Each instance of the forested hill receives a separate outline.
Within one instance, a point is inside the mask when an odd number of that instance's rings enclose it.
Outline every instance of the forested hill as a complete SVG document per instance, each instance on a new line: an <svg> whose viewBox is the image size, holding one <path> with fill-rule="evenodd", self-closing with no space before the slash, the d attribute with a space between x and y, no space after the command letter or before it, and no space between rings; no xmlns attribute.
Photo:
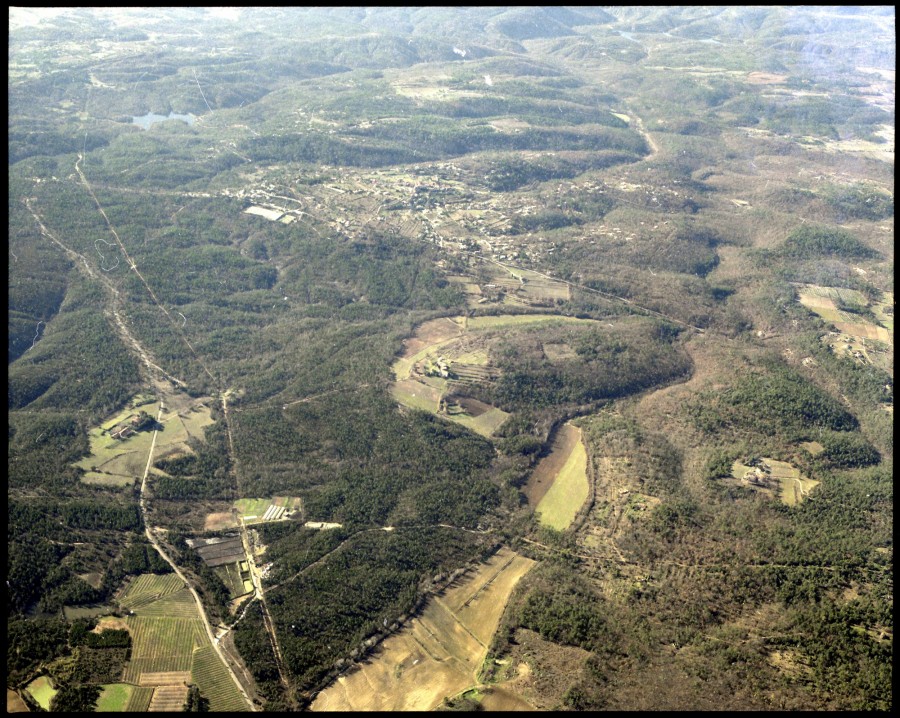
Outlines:
<svg viewBox="0 0 900 718"><path fill-rule="evenodd" d="M290 710L329 704L336 679L361 662L393 706L426 708L890 710L892 703L893 201L895 18L893 7L10 8L8 85L8 689L32 709L133 711L180 706ZM390 665L394 643L443 616L436 646L450 655L478 595L498 610L473 631L462 675L424 654Z"/></svg>

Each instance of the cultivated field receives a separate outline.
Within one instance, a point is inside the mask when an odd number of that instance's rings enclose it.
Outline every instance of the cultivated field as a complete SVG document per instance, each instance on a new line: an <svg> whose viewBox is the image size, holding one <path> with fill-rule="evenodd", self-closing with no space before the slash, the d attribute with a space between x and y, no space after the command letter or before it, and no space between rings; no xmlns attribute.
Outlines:
<svg viewBox="0 0 900 718"><path fill-rule="evenodd" d="M282 496L269 499L240 499L234 502L234 506L245 524L249 524L280 520L288 518L303 507L300 497L286 497Z"/></svg>
<svg viewBox="0 0 900 718"><path fill-rule="evenodd" d="M159 616L129 616L127 620L133 639L132 656L125 668L123 681L141 685L141 674L174 671L190 672L193 650L207 640L200 618L171 618Z"/></svg>
<svg viewBox="0 0 900 718"><path fill-rule="evenodd" d="M27 705L18 693L8 688L7 691L7 713L25 712L29 712L29 709Z"/></svg>
<svg viewBox="0 0 900 718"><path fill-rule="evenodd" d="M177 712L182 711L185 704L188 693L188 686L183 684L177 685L161 685L154 688L153 694L148 708L148 712Z"/></svg>
<svg viewBox="0 0 900 718"><path fill-rule="evenodd" d="M132 686L132 691L124 712L145 712L148 710L152 696L154 691L154 687L144 686Z"/></svg>
<svg viewBox="0 0 900 718"><path fill-rule="evenodd" d="M207 644L194 651L190 675L191 681L197 685L202 695L210 700L210 712L226 712L247 711L247 705L224 665L221 661L211 645Z"/></svg>
<svg viewBox="0 0 900 718"><path fill-rule="evenodd" d="M128 684L117 683L117 684L102 685L102 690L97 702L96 712L123 712L128 704L136 687Z"/></svg>
<svg viewBox="0 0 900 718"><path fill-rule="evenodd" d="M117 601L122 608L142 615L142 609L149 606L154 602L175 593L184 588L184 584L178 576L173 574L143 574L134 578L125 588Z"/></svg>
<svg viewBox="0 0 900 718"><path fill-rule="evenodd" d="M57 691L52 685L48 676L40 676L29 684L25 689L45 711L49 711L52 698L56 695Z"/></svg>
<svg viewBox="0 0 900 718"><path fill-rule="evenodd" d="M311 706L314 711L348 711L371 710L388 711L431 710L440 704L444 697L456 695L473 685L510 594L518 581L535 563L504 548L481 566L478 571L458 582L442 595L429 600L422 614L408 622L401 632L383 642L373 657L350 673L341 677L318 696Z"/></svg>
<svg viewBox="0 0 900 718"><path fill-rule="evenodd" d="M529 499L529 504L535 507L541 523L557 530L563 530L570 525L590 494L587 473L587 454L581 439L581 429L566 423L557 433L551 453L540 461L526 487L526 495Z"/></svg>

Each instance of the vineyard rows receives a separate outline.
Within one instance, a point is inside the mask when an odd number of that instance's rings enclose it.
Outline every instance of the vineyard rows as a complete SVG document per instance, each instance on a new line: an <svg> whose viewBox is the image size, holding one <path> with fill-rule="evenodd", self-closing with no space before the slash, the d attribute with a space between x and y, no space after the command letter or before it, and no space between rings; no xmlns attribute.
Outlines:
<svg viewBox="0 0 900 718"><path fill-rule="evenodd" d="M209 708L211 712L247 711L247 705L226 668L211 645L205 645L194 652L192 668L192 680L198 687L202 695L209 699L210 703Z"/></svg>

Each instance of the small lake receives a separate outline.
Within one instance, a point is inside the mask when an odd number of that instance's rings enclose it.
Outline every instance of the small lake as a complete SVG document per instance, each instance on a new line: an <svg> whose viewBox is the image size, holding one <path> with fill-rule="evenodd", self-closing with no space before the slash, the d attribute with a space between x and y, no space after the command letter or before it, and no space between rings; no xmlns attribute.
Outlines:
<svg viewBox="0 0 900 718"><path fill-rule="evenodd" d="M154 123L170 120L179 120L191 125L196 121L197 117L192 114L179 114L171 112L166 116L155 114L151 112L145 115L133 117L132 124L135 124L146 130Z"/></svg>

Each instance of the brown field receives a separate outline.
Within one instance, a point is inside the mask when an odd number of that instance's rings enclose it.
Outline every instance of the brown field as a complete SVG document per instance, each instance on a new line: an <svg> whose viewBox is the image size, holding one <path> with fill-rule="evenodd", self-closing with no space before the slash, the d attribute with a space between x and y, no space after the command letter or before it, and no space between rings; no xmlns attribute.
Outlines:
<svg viewBox="0 0 900 718"><path fill-rule="evenodd" d="M7 713L22 712L29 712L29 709L27 705L17 692L7 688Z"/></svg>
<svg viewBox="0 0 900 718"><path fill-rule="evenodd" d="M103 616L98 621L98 625L93 628L91 632L98 633L108 629L125 630L130 630L130 627L124 619L113 616Z"/></svg>
<svg viewBox="0 0 900 718"><path fill-rule="evenodd" d="M785 82L788 76L755 71L747 74L746 81L750 84L780 84Z"/></svg>
<svg viewBox="0 0 900 718"><path fill-rule="evenodd" d="M534 707L516 694L504 688L496 687L492 687L485 690L484 696L480 702L481 707L487 711L535 711Z"/></svg>
<svg viewBox="0 0 900 718"><path fill-rule="evenodd" d="M208 513L204 523L204 531L215 531L224 529L235 528L239 526L239 524L231 512Z"/></svg>
<svg viewBox="0 0 900 718"><path fill-rule="evenodd" d="M580 440L580 430L568 423L562 425L555 434L551 447L550 453L539 461L524 489L529 504L532 508L536 508L553 483L559 472L565 464L575 446Z"/></svg>
<svg viewBox="0 0 900 718"><path fill-rule="evenodd" d="M169 671L165 672L143 672L140 677L139 684L142 686L169 686L190 683L190 671Z"/></svg>
<svg viewBox="0 0 900 718"><path fill-rule="evenodd" d="M422 614L413 619L397 634L384 641L372 658L335 682L318 695L311 707L314 711L346 711L375 710L386 711L431 710L440 704L444 697L457 695L474 683L509 596L516 583L535 563L504 548L486 562L473 574L456 583L441 596L430 599ZM501 694L496 700L504 701Z"/></svg>
<svg viewBox="0 0 900 718"><path fill-rule="evenodd" d="M188 693L188 685L163 685L155 688L148 710L148 712L182 712Z"/></svg>

